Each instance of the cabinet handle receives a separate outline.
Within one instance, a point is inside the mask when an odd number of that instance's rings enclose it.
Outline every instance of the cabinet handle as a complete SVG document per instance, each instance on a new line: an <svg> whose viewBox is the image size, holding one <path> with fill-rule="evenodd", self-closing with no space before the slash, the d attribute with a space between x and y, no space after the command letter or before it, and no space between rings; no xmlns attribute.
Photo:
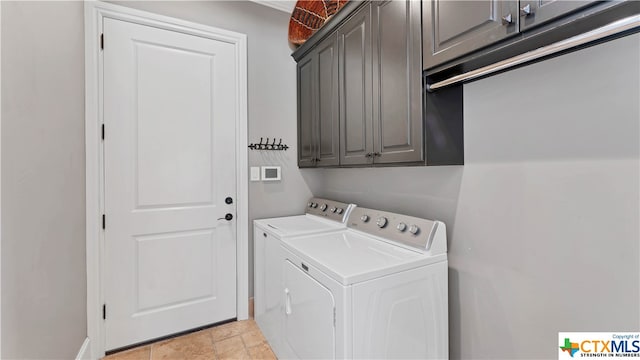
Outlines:
<svg viewBox="0 0 640 360"><path fill-rule="evenodd" d="M372 155L375 157L380 157L383 155L381 153L377 152L376 152Z"/></svg>
<svg viewBox="0 0 640 360"><path fill-rule="evenodd" d="M526 4L526 5L520 8L521 14L521 16L527 16L532 15L531 6L530 4Z"/></svg>
<svg viewBox="0 0 640 360"><path fill-rule="evenodd" d="M288 287L284 289L285 297L285 314L287 315L291 315L292 312L291 307L291 299Z"/></svg>
<svg viewBox="0 0 640 360"><path fill-rule="evenodd" d="M513 23L513 19L511 13L509 13L509 14L503 17L502 18L502 25L511 25L509 24Z"/></svg>
<svg viewBox="0 0 640 360"><path fill-rule="evenodd" d="M365 154L365 158L366 156L368 158L373 156L373 154L372 153L369 153Z"/></svg>

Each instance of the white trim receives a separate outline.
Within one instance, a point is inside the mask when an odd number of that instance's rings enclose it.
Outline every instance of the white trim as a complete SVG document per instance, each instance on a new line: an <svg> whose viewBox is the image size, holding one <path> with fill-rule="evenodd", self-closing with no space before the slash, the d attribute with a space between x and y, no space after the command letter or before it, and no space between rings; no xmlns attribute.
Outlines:
<svg viewBox="0 0 640 360"><path fill-rule="evenodd" d="M100 129L102 109L102 58L99 46L99 37L102 32L103 18L107 17L149 26L222 41L235 45L238 62L237 76L238 86L238 117L236 121L237 205L236 209L237 217L237 319L242 320L248 318L248 203L247 96L247 35L137 10L122 6L96 1L85 1L85 96L86 106L85 125L86 159L86 196L87 306L87 325L92 359L99 359L105 355L104 328L101 309L104 297L102 288L103 244L103 235L100 222L104 201L102 167L103 154L100 138Z"/></svg>
<svg viewBox="0 0 640 360"><path fill-rule="evenodd" d="M77 360L90 360L91 358L90 347L89 349L90 344L90 340L87 336L83 342L75 358Z"/></svg>
<svg viewBox="0 0 640 360"><path fill-rule="evenodd" d="M1 270L0 272L0 360L2 357L2 345L1 341L2 337L2 321L1 308L2 310L1 301L1 295L2 291L1 280ZM1 137L2 111L1 112L2 107L1 96L1 64L0 66L0 139ZM1 221L2 219L0 210L0 270L1 268L1 251L2 235L1 228L2 230ZM1 58L1 31L2 3L0 0L0 60ZM0 205L1 203L1 160L0 162ZM0 152L0 160L1 158L1 150ZM1 147L1 140L0 142L0 149Z"/></svg>
<svg viewBox="0 0 640 360"><path fill-rule="evenodd" d="M251 1L264 6L270 7L277 10L282 11L290 15L295 7L295 1L279 0L249 0Z"/></svg>

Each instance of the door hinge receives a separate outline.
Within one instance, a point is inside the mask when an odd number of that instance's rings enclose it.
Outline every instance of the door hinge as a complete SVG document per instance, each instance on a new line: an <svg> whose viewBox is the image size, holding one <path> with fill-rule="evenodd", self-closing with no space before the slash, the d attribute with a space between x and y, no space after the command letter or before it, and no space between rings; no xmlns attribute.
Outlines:
<svg viewBox="0 0 640 360"><path fill-rule="evenodd" d="M106 320L106 304L103 304L102 314L103 316L103 320Z"/></svg>
<svg viewBox="0 0 640 360"><path fill-rule="evenodd" d="M102 216L102 229L106 229L106 216L104 213Z"/></svg>
<svg viewBox="0 0 640 360"><path fill-rule="evenodd" d="M104 49L104 36L103 32L100 36L100 47L103 51Z"/></svg>
<svg viewBox="0 0 640 360"><path fill-rule="evenodd" d="M101 139L104 140L105 138L105 126L103 123L101 126Z"/></svg>

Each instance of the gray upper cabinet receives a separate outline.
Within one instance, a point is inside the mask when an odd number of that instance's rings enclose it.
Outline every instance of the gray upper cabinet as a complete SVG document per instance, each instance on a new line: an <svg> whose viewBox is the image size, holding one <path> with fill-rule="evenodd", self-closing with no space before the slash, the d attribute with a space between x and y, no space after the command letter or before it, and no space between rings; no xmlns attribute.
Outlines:
<svg viewBox="0 0 640 360"><path fill-rule="evenodd" d="M423 10L424 31L423 35L424 68L427 69L451 59L464 55L518 33L519 29L518 0L485 0L463 1L437 0L424 0L423 5Z"/></svg>
<svg viewBox="0 0 640 360"><path fill-rule="evenodd" d="M333 30L316 43L303 45L304 53L294 55L298 62L298 91L300 148L299 163L300 167L319 166L346 166L404 164L425 164L424 137L422 102L422 42L421 3L417 1L392 1L350 2L351 12L343 17Z"/></svg>
<svg viewBox="0 0 640 360"><path fill-rule="evenodd" d="M520 14L521 18L520 29L522 31L534 27L585 7L595 4L596 1L592 0L532 0L530 1L520 1Z"/></svg>
<svg viewBox="0 0 640 360"><path fill-rule="evenodd" d="M339 164L339 139L338 86L337 39L335 35L326 39L298 62L297 69L298 93L298 167L334 166Z"/></svg>
<svg viewBox="0 0 640 360"><path fill-rule="evenodd" d="M316 89L317 83L315 73L316 73L317 61L313 56L310 55L300 60L297 65L298 99L298 163L299 167L310 167L315 166L316 151L315 153L316 145L314 139L314 132L313 128L317 117L315 113L316 101Z"/></svg>
<svg viewBox="0 0 640 360"><path fill-rule="evenodd" d="M371 27L371 14L369 5L361 8L361 9L338 29L339 57L339 81L340 105L340 116L342 140L340 158L341 165L359 165L372 163L373 144L372 105L372 70Z"/></svg>
<svg viewBox="0 0 640 360"><path fill-rule="evenodd" d="M373 1L372 6L372 39L375 51L373 55L373 105L373 132L374 162L378 164L408 162L419 162L424 160L423 145L422 99L421 24L420 18L421 14L420 1Z"/></svg>
<svg viewBox="0 0 640 360"><path fill-rule="evenodd" d="M552 27L559 25L563 20L583 11L588 12L586 8L594 8L597 3L602 9L613 6L623 1L613 1L605 2L594 0L477 0L473 1L423 0L423 53L424 69L429 70L439 65L475 52L493 45L505 47L505 45L496 45L503 40L513 37L513 42L502 42L502 44L517 42L536 33L530 30L538 26L548 24ZM538 43L531 42L534 48L544 45L542 41ZM557 39L555 34L548 39ZM470 55L466 58L471 58L475 55Z"/></svg>
<svg viewBox="0 0 640 360"><path fill-rule="evenodd" d="M332 35L320 44L315 51L318 61L318 93L317 97L318 103L318 107L317 111L318 119L316 142L318 147L317 152L317 166L334 166L339 164L339 152L340 144L339 121L338 76L338 57L337 36Z"/></svg>

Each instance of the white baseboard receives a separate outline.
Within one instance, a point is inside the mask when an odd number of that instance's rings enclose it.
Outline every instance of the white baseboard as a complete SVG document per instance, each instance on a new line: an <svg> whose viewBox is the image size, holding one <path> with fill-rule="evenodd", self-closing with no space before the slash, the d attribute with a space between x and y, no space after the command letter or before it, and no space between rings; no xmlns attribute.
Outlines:
<svg viewBox="0 0 640 360"><path fill-rule="evenodd" d="M91 360L90 347L89 348L90 340L87 336L82 344L82 345L76 357L76 360Z"/></svg>

